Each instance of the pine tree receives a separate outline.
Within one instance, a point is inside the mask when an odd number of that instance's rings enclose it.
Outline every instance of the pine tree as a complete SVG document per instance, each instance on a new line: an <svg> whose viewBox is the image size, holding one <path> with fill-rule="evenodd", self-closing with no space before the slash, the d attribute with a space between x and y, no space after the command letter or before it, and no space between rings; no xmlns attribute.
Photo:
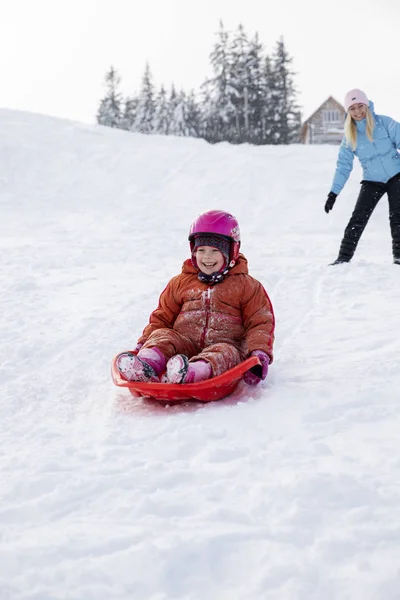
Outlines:
<svg viewBox="0 0 400 600"><path fill-rule="evenodd" d="M177 93L174 85L172 85L168 102L168 111L169 129L168 134L176 136L182 135L182 113L181 109L182 103L182 99L181 94Z"/></svg>
<svg viewBox="0 0 400 600"><path fill-rule="evenodd" d="M273 140L272 143L283 144L288 144L292 142L298 134L299 121L300 115L296 100L296 92L293 79L293 73L290 67L292 60L287 53L283 38L281 38L277 43L276 49L272 59L273 71L271 98L275 112L272 136Z"/></svg>
<svg viewBox="0 0 400 600"><path fill-rule="evenodd" d="M221 20L216 42L210 54L213 76L205 81L201 88L201 100L197 99L193 91L188 96L183 90L177 93L173 84L169 95L163 86L155 93L149 65L145 67L140 94L125 99L123 111L121 107L121 95L118 91L120 79L112 66L106 77L107 93L101 102L97 117L98 123L142 133L201 137L213 143L223 141L235 143L272 144L287 144L299 141L301 115L296 100L297 93L294 84L294 74L291 69L292 60L287 53L283 39L278 41L272 57L265 55L257 33L250 40L241 23L233 36L226 31Z"/></svg>
<svg viewBox="0 0 400 600"><path fill-rule="evenodd" d="M195 94L192 89L190 93L186 98L185 113L185 135L193 137L200 137L201 135L203 123L203 117L202 113L201 108L196 98Z"/></svg>
<svg viewBox="0 0 400 600"><path fill-rule="evenodd" d="M296 143L301 143L301 136L300 136L302 124L302 115L300 109L297 105L293 108L291 113L289 122L290 126L288 144Z"/></svg>
<svg viewBox="0 0 400 600"><path fill-rule="evenodd" d="M229 80L231 67L230 61L229 34L225 30L222 20L217 35L217 40L210 55L210 60L214 76L206 81L202 87L203 101L203 109L206 116L205 121L206 136L209 141L216 142L231 138L230 134L231 124L234 120L235 110L231 100L233 90L231 89Z"/></svg>
<svg viewBox="0 0 400 600"><path fill-rule="evenodd" d="M234 141L240 143L248 140L249 136L249 116L248 103L249 81L248 59L249 49L249 42L242 23L240 24L231 45L231 63L230 72L231 94L231 101L234 107L235 114L234 119Z"/></svg>
<svg viewBox="0 0 400 600"><path fill-rule="evenodd" d="M111 66L105 77L106 93L105 97L101 100L97 116L97 120L98 124L116 128L120 127L121 115L121 94L117 91L121 80L115 69Z"/></svg>
<svg viewBox="0 0 400 600"><path fill-rule="evenodd" d="M154 117L156 109L155 105L154 90L149 64L146 64L145 70L142 81L142 87L138 99L136 111L136 115L133 130L137 132L149 134L153 132L154 128Z"/></svg>
<svg viewBox="0 0 400 600"><path fill-rule="evenodd" d="M279 143L279 127L276 122L279 118L279 111L280 107L279 102L279 94L276 92L275 87L274 71L271 58L267 55L265 58L263 78L263 95L264 99L262 117L263 143L266 144L275 144Z"/></svg>
<svg viewBox="0 0 400 600"><path fill-rule="evenodd" d="M186 121L187 117L187 99L184 90L181 90L177 96L174 114L173 123L175 123L176 135L183 136L189 135L187 133Z"/></svg>
<svg viewBox="0 0 400 600"><path fill-rule="evenodd" d="M170 127L170 117L169 113L168 100L166 92L165 87L162 85L156 97L155 102L154 127L154 133L168 135Z"/></svg>
<svg viewBox="0 0 400 600"><path fill-rule="evenodd" d="M212 88L208 86L207 80L201 87L201 105L204 118L202 129L202 137L211 143L215 143L227 139L225 136L224 128L221 124L221 118L217 109L217 101Z"/></svg>
<svg viewBox="0 0 400 600"><path fill-rule="evenodd" d="M263 47L259 40L257 32L249 43L248 52L246 59L246 67L247 93L248 128L249 128L247 137L249 142L259 144L263 143L263 113L265 101L265 89L263 73L262 58Z"/></svg>
<svg viewBox="0 0 400 600"><path fill-rule="evenodd" d="M137 97L129 97L125 99L124 108L123 112L121 117L120 124L121 129L132 131L134 128L137 113L138 99Z"/></svg>
<svg viewBox="0 0 400 600"><path fill-rule="evenodd" d="M243 142L262 143L263 122L264 86L263 70L262 65L263 60L262 56L263 48L256 33L250 41L242 25L239 26L231 45L231 61L229 77L231 93L231 101L235 108L234 117L232 124L234 132L234 142Z"/></svg>

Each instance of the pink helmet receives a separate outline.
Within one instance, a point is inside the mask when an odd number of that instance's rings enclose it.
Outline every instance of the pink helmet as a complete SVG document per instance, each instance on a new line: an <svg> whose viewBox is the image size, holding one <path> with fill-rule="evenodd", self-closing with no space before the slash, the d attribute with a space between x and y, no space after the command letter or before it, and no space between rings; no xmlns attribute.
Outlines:
<svg viewBox="0 0 400 600"><path fill-rule="evenodd" d="M197 216L191 225L189 233L189 237L191 253L193 254L195 238L206 234L211 234L219 236L230 241L230 253L229 260L231 267L235 263L238 257L240 245L240 231L237 219L229 213L219 210L209 210Z"/></svg>

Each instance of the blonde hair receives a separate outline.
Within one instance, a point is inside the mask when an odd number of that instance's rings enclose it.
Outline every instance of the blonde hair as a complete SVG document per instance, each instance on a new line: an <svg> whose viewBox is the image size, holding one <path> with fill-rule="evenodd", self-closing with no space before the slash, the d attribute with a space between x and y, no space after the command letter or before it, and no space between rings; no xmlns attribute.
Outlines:
<svg viewBox="0 0 400 600"><path fill-rule="evenodd" d="M355 150L357 143L357 131L356 124L354 120L348 112L345 122L344 128L345 136L347 143L351 146L353 151ZM372 142L373 140L373 134L375 123L374 124L374 118L368 106L366 109L366 134L368 139Z"/></svg>

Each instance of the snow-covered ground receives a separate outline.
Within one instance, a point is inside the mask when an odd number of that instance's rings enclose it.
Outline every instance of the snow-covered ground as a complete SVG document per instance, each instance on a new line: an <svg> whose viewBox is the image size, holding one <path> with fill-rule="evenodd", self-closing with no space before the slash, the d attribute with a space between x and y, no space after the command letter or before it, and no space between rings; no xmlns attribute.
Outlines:
<svg viewBox="0 0 400 600"><path fill-rule="evenodd" d="M142 136L35 115L1 110L0 115L0 498L0 599L5 600L396 600L400 597L400 267L392 265L386 196L377 207L351 265L327 267L336 257L342 234L355 201L361 176L358 166L329 216L322 209L333 175L338 147L251 147L211 146L200 140ZM228 209L240 219L243 251L248 258L252 274L264 283L276 312L275 360L267 380L256 390L241 384L231 398L207 405L161 407L135 398L113 386L110 376L110 361L117 352L133 347L168 279L179 271L188 253L187 231L195 215L209 208Z"/></svg>

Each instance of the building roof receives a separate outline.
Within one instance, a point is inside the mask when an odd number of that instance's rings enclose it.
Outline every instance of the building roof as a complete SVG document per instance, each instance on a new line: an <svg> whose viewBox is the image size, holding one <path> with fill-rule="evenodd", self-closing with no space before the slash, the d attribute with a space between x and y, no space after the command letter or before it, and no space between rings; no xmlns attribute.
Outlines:
<svg viewBox="0 0 400 600"><path fill-rule="evenodd" d="M344 114L345 110L342 104L339 103L333 96L329 96L311 115L307 120L305 120L303 124L306 124L312 120L314 116L318 113L325 104L330 101L333 101Z"/></svg>

